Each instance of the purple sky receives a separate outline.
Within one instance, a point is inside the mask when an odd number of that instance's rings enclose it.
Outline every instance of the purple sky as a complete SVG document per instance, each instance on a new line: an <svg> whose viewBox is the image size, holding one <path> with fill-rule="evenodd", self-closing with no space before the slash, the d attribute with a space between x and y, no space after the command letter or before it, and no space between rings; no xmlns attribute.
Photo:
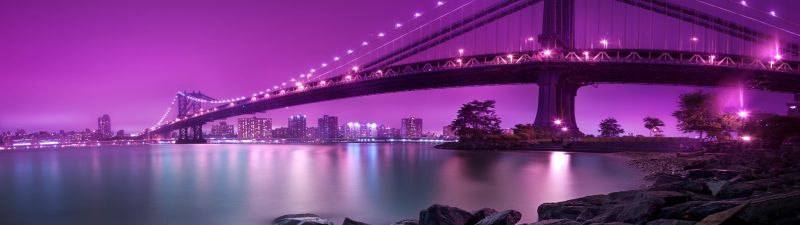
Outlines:
<svg viewBox="0 0 800 225"><path fill-rule="evenodd" d="M209 95L221 98L241 96L269 87L339 51L360 42L363 37L385 27L417 10L430 9L434 1L381 1L377 0L317 1L118 1L98 0L76 1L32 1L13 0L0 2L0 75L2 79L0 91L0 132L23 128L29 130L46 130L96 128L96 117L110 113L113 129L140 130L155 124L178 90L200 90ZM414 116L423 117L425 130L441 132L441 127L452 120L459 105L473 99L495 99L504 127L533 122L536 110L537 85L511 85L422 91L371 96L311 104L266 112L258 116L271 117L276 125L285 125L288 115L307 114L313 122L324 113L339 116L341 121L377 122L397 127L401 117ZM598 121L609 116L617 117L628 132L646 134L640 119L645 116L658 116L666 121L668 135L680 135L674 128L675 120L669 115L675 110L677 95L698 89L691 87L628 85L602 85L580 89L577 100L577 118L584 133L596 133ZM791 99L791 95L748 91L745 95L747 108L757 111L785 113L785 103ZM750 5L764 9L783 9L787 20L800 21L797 15L788 15L788 9L800 8L795 1L748 1ZM738 105L738 90L712 89L722 94L729 107ZM797 25L788 23L788 29L799 30ZM721 0L717 4L733 4Z"/></svg>

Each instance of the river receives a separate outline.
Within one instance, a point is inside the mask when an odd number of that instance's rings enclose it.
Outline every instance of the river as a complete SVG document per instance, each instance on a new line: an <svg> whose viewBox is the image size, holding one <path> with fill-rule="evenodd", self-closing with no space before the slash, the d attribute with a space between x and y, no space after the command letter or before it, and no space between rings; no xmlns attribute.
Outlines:
<svg viewBox="0 0 800 225"><path fill-rule="evenodd" d="M359 143L354 144L305 145L147 145L83 148L68 148L0 151L0 224L78 224L82 225L107 224L125 225L129 224L166 225L268 224L276 216L292 213L315 213L340 225L345 216L373 224L386 224L408 218L417 218L419 211L435 203L446 204L472 210L487 207L498 209L516 209L523 213L522 222L535 222L537 206L545 202L561 201L582 196L636 188L641 186L643 173L626 165L624 157L611 154L550 152L470 152L434 149L432 144L402 143Z"/></svg>

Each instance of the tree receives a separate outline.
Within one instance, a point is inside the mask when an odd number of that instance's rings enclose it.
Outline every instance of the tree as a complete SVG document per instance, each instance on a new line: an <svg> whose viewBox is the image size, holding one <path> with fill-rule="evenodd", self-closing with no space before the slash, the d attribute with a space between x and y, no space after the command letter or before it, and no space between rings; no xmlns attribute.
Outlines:
<svg viewBox="0 0 800 225"><path fill-rule="evenodd" d="M599 124L600 130L599 130L601 138L602 137L617 137L625 132L618 123L618 121L614 118L612 116L601 121L600 126Z"/></svg>
<svg viewBox="0 0 800 225"><path fill-rule="evenodd" d="M459 141L464 141L479 140L488 138L489 136L501 134L500 123L500 119L495 112L495 101L493 100L480 101L474 100L463 105L459 110L457 114L457 118L451 123L452 128L455 134L459 137Z"/></svg>
<svg viewBox="0 0 800 225"><path fill-rule="evenodd" d="M520 138L529 141L535 138L536 138L537 133L536 128L533 124L517 124L513 129L513 133Z"/></svg>
<svg viewBox="0 0 800 225"><path fill-rule="evenodd" d="M761 120L748 123L745 129L748 132L754 133L757 139L760 140L765 148L770 149L778 150L788 138L800 136L800 118L795 117L774 115Z"/></svg>
<svg viewBox="0 0 800 225"><path fill-rule="evenodd" d="M704 133L716 138L726 134L732 129L736 117L731 114L724 114L716 107L713 94L705 93L701 91L681 94L679 98L679 109L672 114L678 121L677 128L684 133L698 132L702 141Z"/></svg>
<svg viewBox="0 0 800 225"><path fill-rule="evenodd" d="M648 129L650 132L651 136L653 136L653 132L656 131L661 131L661 127L665 126L664 122L658 118L652 117L646 117L643 119L644 125L644 127Z"/></svg>

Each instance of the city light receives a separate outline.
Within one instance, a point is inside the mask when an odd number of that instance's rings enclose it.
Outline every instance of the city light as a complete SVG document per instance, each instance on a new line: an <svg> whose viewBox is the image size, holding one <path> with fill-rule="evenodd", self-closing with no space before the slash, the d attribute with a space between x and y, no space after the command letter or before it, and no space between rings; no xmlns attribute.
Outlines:
<svg viewBox="0 0 800 225"><path fill-rule="evenodd" d="M749 112L747 111L742 110L738 112L737 115L742 118L747 118L749 116Z"/></svg>
<svg viewBox="0 0 800 225"><path fill-rule="evenodd" d="M743 1L740 1L740 4L743 6L748 6L747 2L745 0L741 0Z"/></svg>
<svg viewBox="0 0 800 225"><path fill-rule="evenodd" d="M608 43L609 43L607 39L603 39L599 42L603 45L603 48L607 48L608 47Z"/></svg>
<svg viewBox="0 0 800 225"><path fill-rule="evenodd" d="M544 56L549 56L547 57L551 56L552 52L551 50L547 49L543 51Z"/></svg>
<svg viewBox="0 0 800 225"><path fill-rule="evenodd" d="M554 122L554 124L559 125L563 124L562 123L562 120L558 119L557 118Z"/></svg>
<svg viewBox="0 0 800 225"><path fill-rule="evenodd" d="M777 54L773 57L774 59L779 61L780 59L781 61L783 56L779 54Z"/></svg>
<svg viewBox="0 0 800 225"><path fill-rule="evenodd" d="M746 136L743 136L741 137L742 141L749 142L753 139L752 138L751 136L744 135Z"/></svg>

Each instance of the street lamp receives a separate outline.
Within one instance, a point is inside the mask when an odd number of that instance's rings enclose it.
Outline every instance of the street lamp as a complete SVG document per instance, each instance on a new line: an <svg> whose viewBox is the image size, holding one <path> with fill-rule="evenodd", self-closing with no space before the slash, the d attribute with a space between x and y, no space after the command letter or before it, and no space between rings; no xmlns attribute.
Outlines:
<svg viewBox="0 0 800 225"><path fill-rule="evenodd" d="M557 118L554 122L554 124L559 125L563 124L562 123L562 120L558 119Z"/></svg>
<svg viewBox="0 0 800 225"><path fill-rule="evenodd" d="M750 142L752 139L752 137L750 136L744 135L746 136L743 136L741 137L742 141L746 142Z"/></svg>
<svg viewBox="0 0 800 225"><path fill-rule="evenodd" d="M744 118L743 119L748 117L749 116L749 112L744 110L742 110L738 112L737 114L740 118Z"/></svg>

